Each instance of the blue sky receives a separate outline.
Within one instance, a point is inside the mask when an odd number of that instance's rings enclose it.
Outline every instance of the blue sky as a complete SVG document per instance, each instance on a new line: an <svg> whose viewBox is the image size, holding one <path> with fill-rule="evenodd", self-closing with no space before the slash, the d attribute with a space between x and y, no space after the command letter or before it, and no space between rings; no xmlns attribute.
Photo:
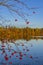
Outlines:
<svg viewBox="0 0 43 65"><path fill-rule="evenodd" d="M28 19L29 22L31 23L27 25L26 25L26 21L15 13L12 13L14 17L11 16L11 15L6 7L0 6L0 15L2 15L3 16L3 19L9 20L7 22L6 21L3 22L0 20L0 23L5 26L5 25L12 25L12 26L16 26L16 27L25 27L28 26L28 27L35 27L35 28L38 27L38 28L43 28L43 0L19 0L21 1L28 5L28 7L32 8L32 7L35 7L36 9L33 9L33 10L29 10L27 8L25 8L25 6L23 6L22 5L15 2L15 9L17 9L20 10L21 13L23 14L22 12L25 12L25 14L27 13L27 14L29 14L29 16L27 16L25 15L25 19ZM15 22L15 19L17 19L18 21ZM22 8L22 10L20 10L19 8ZM35 11L35 14L32 13ZM10 3L10 4L12 4ZM16 7L16 6L18 6ZM19 7L17 8L17 7ZM39 8L37 9L37 8ZM11 21L10 21L11 20Z"/></svg>

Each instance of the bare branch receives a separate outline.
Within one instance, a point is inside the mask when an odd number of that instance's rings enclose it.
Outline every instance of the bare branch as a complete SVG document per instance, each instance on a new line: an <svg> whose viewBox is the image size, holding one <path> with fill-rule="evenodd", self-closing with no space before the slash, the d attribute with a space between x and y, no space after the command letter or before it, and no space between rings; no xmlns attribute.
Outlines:
<svg viewBox="0 0 43 65"><path fill-rule="evenodd" d="M29 12L30 10L38 9L34 7L31 8L29 8L27 4L25 4L26 3L19 0L2 0L2 1L0 1L0 6L6 7L8 9L9 13L13 16L12 13L16 13L17 15L20 16L22 19L26 20L26 17L30 16L29 13L26 12L26 13L22 10L23 9L23 7L25 7ZM19 6L16 6L16 5L20 5L21 6L21 8ZM12 2L11 4L10 2ZM15 2L17 3L15 4ZM21 6L21 5L23 5ZM24 6L22 7L22 6Z"/></svg>

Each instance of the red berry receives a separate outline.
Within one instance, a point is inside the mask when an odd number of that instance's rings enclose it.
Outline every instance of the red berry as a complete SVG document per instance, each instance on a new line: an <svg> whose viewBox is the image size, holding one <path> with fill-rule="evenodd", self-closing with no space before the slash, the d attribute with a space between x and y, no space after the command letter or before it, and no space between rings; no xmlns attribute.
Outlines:
<svg viewBox="0 0 43 65"><path fill-rule="evenodd" d="M12 62L9 62L9 64L12 64Z"/></svg>
<svg viewBox="0 0 43 65"><path fill-rule="evenodd" d="M31 55L30 58L33 58Z"/></svg>
<svg viewBox="0 0 43 65"><path fill-rule="evenodd" d="M22 60L22 57L18 58L21 60Z"/></svg>
<svg viewBox="0 0 43 65"><path fill-rule="evenodd" d="M6 56L4 57L6 61L8 61L8 57Z"/></svg>

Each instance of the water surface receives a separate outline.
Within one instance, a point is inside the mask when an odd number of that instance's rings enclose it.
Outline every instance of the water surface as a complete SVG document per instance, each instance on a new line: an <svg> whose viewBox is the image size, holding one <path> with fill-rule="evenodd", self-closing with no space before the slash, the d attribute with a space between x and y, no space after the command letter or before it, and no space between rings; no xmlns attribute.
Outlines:
<svg viewBox="0 0 43 65"><path fill-rule="evenodd" d="M16 40L13 44L12 42L4 43L3 44L0 40L0 65L43 65L43 40L41 39L35 40L37 39L32 39L28 41L24 40Z"/></svg>

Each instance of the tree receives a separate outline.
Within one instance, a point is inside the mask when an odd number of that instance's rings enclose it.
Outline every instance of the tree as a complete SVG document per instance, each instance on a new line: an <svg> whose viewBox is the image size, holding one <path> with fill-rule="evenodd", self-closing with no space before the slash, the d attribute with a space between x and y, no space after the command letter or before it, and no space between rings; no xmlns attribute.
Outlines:
<svg viewBox="0 0 43 65"><path fill-rule="evenodd" d="M31 8L28 7L27 4L25 4L26 3L21 1L21 0L0 0L0 7L3 6L3 8L6 7L11 15L11 16L15 17L14 16L13 13L15 13L24 19L24 20L26 20L26 15L28 17L29 16L29 13L25 12L21 10L23 9L23 7L25 7L26 9L31 10L31 9L37 9L33 7ZM4 19L4 21L7 21L3 18L3 15L2 16L0 15L1 20L3 20ZM18 5L20 5L18 6ZM22 7L22 6L24 6ZM27 1L27 0L26 0ZM20 6L20 7L19 7ZM1 25L1 24L0 25Z"/></svg>

